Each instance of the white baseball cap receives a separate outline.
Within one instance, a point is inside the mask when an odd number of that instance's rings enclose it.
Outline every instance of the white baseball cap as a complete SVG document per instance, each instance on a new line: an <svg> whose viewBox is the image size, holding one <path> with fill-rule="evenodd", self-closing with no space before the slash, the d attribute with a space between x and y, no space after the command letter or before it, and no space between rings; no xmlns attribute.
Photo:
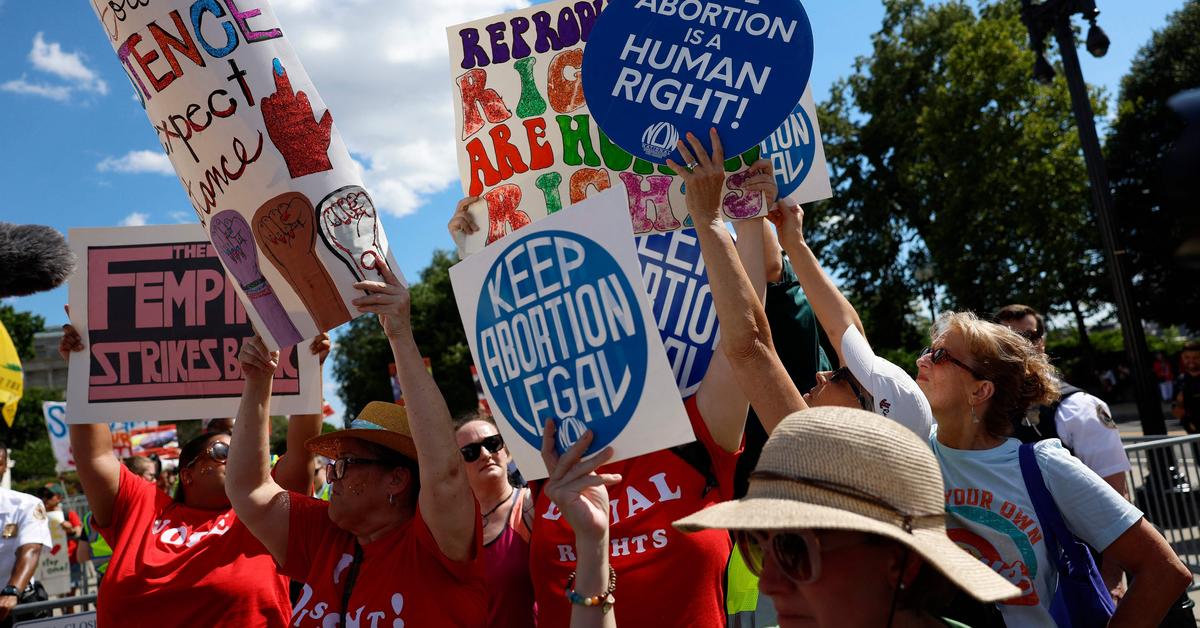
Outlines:
<svg viewBox="0 0 1200 628"><path fill-rule="evenodd" d="M923 439L927 438L934 421L928 401L912 377L900 367L874 354L869 344L855 326L851 325L842 336L842 355L846 366L859 382L873 396L875 413L893 420L910 430Z"/></svg>

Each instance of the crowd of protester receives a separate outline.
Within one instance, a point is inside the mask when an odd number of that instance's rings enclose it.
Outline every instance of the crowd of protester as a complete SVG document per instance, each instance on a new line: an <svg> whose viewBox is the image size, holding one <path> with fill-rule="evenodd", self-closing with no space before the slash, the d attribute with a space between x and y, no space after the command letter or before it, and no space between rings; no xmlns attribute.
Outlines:
<svg viewBox="0 0 1200 628"><path fill-rule="evenodd" d="M1193 579L1167 543L1129 500L1124 476L1130 468L1106 403L1062 381L1045 353L1045 320L1032 308L1013 304L986 320L966 311L943 313L912 375L874 352L862 321L805 241L803 209L777 196L770 162L754 163L746 187L768 198L770 214L727 228L718 208L727 186L723 152L715 130L706 143L690 135L677 146L685 163L668 163L686 182L687 207L696 231L721 331L717 352L695 394L683 400L697 442L612 463L611 448L585 459L590 431L566 452L557 452L554 421L545 425L542 455L550 477L528 484L521 480L493 418L480 413L454 418L421 357L410 322L410 293L382 263L382 280L356 283L358 313L376 314L390 345L406 405L371 402L342 430L321 434L321 415L289 417L286 454L274 462L270 454L270 396L279 356L256 337L246 340L239 357L246 382L236 419L216 420L182 447L174 483L146 459L117 460L106 425L71 425L70 439L90 514L68 520L74 564L92 563L100 577L98 625L363 626L724 626L729 615L755 608L737 596L757 586L784 626L1027 626L1156 625ZM0 571L13 574L0 595L0 621L29 593L38 552L49 544L30 523L57 507L62 496L47 488L40 503L0 492ZM1168 397L1190 432L1200 425L1200 346L1189 345ZM450 232L477 230L463 202L449 223ZM1009 564L986 550L1018 542L1024 560ZM60 352L84 350L80 335L67 325ZM1012 520L1013 537L989 520L997 511ZM324 335L308 348L323 359L331 347ZM1076 561L1067 574L1059 548ZM822 332L834 356L821 349Z"/></svg>

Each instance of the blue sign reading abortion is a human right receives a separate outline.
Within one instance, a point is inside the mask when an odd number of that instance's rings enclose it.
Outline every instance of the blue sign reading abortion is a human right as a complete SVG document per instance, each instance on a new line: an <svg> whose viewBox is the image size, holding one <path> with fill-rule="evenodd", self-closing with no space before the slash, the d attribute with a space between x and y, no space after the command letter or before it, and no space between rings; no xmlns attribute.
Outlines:
<svg viewBox="0 0 1200 628"><path fill-rule="evenodd" d="M780 197L787 197L799 189L811 171L820 139L804 106L801 102L778 129L760 143L762 157L770 160L773 164Z"/></svg>
<svg viewBox="0 0 1200 628"><path fill-rule="evenodd" d="M555 420L560 453L571 446L589 429L595 434L588 455L610 445L630 422L641 399L650 360L645 319L636 293L645 288L631 285L616 259L599 243L573 232L540 231L516 240L499 254L485 276L476 312L476 341L480 373L495 402L495 408L530 445L540 449L546 419Z"/></svg>
<svg viewBox="0 0 1200 628"><path fill-rule="evenodd" d="M668 157L682 163L675 142L691 132L708 144L708 129L717 128L727 155L741 154L775 131L800 100L809 81L813 60L813 38L809 21L800 0L621 0L610 3L594 24L584 54L582 71L585 100L600 129L621 148L648 161L663 164Z"/></svg>

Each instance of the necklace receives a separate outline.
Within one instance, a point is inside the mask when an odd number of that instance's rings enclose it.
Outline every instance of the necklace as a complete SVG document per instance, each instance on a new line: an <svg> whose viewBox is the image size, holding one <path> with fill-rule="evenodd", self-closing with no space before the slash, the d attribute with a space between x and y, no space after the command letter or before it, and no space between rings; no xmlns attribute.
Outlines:
<svg viewBox="0 0 1200 628"><path fill-rule="evenodd" d="M482 525L486 527L489 515L493 514L496 510L506 503L514 494L516 489L513 487L505 498L501 500L491 509L482 515Z"/></svg>

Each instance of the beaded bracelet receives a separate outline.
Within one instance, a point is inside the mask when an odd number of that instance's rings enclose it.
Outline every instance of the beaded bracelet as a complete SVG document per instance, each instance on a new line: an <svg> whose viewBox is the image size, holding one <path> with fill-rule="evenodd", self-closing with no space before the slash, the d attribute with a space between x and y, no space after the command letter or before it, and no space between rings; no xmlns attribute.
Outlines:
<svg viewBox="0 0 1200 628"><path fill-rule="evenodd" d="M575 571L571 573L566 582L565 589L567 598L572 604L590 607L600 606L602 613L608 613L615 602L614 594L616 586L616 573L610 564L609 569L609 578L607 590L600 595L592 597L581 596L572 588L576 577Z"/></svg>

